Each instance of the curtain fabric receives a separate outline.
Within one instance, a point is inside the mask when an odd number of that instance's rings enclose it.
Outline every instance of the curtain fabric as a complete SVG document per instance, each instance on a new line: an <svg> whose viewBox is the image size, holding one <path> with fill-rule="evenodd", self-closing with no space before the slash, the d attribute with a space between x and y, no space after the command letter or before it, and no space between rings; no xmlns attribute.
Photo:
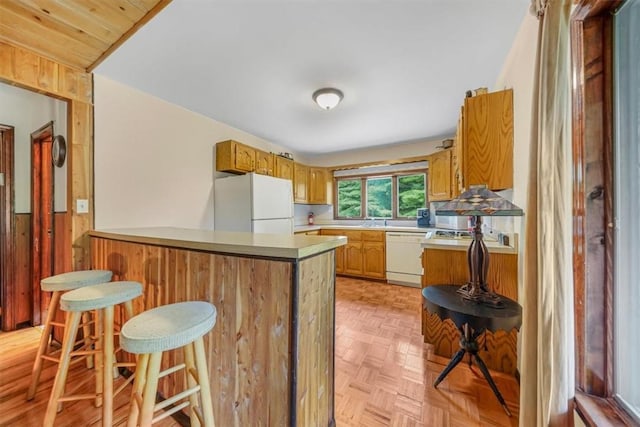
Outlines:
<svg viewBox="0 0 640 427"><path fill-rule="evenodd" d="M571 125L570 34L569 30L570 0L533 0L532 6L540 20L537 59L533 101L530 170L525 232L523 316L521 356L520 426L565 426L571 421L570 400L574 393L573 305L571 202L572 198Z"/></svg>

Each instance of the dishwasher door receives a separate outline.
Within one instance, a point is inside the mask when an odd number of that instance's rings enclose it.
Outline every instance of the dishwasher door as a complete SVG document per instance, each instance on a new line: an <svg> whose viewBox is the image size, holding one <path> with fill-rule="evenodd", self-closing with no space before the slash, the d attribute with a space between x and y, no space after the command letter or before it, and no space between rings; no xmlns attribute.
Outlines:
<svg viewBox="0 0 640 427"><path fill-rule="evenodd" d="M423 270L422 263L422 250L421 243L424 238L423 233L397 232L386 232L386 276L389 283L405 285L416 287L421 287Z"/></svg>

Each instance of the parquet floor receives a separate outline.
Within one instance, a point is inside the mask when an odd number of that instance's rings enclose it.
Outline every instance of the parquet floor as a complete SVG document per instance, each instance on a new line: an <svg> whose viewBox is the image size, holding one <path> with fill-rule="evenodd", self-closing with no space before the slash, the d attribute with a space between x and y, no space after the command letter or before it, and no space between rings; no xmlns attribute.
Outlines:
<svg viewBox="0 0 640 427"><path fill-rule="evenodd" d="M41 332L40 328L29 328L7 333L0 333L0 426L33 427L41 426L58 365L45 362L41 377L41 381L34 400L28 402L25 398L31 376L31 372ZM63 411L57 415L55 426L68 427L101 426L101 409L93 406L93 399L65 403ZM129 387L116 396L114 403L114 425L119 426L126 425L130 393ZM88 373L85 363L81 362L74 365L69 373L68 384L74 383L78 384ZM165 427L180 426L173 419L169 418L155 424ZM93 381L89 381L79 392L92 393L94 385Z"/></svg>
<svg viewBox="0 0 640 427"><path fill-rule="evenodd" d="M460 363L435 390L431 385L449 360L432 354L430 345L423 343L420 320L421 294L419 289L339 277L336 289L336 342L335 411L337 427L418 426L438 427L503 426L518 426L519 387L514 377L492 371L492 376L514 416L508 418L477 367L470 369L467 363Z"/></svg>
<svg viewBox="0 0 640 427"><path fill-rule="evenodd" d="M517 426L519 388L514 378L498 373L491 373L515 417L508 419L477 368L471 369L463 362L435 389L430 385L449 360L432 354L430 346L423 343L420 326L421 295L418 289L339 277L336 289L336 346L335 411L337 427L419 426L432 427ZM41 383L34 401L28 402L24 399L40 333L37 327L9 333L0 333L0 426L41 426L55 372L56 365L46 363ZM94 407L91 400L68 402L56 420L56 426L100 426L100 409ZM120 426L125 422L129 396L127 389L116 398L114 415L115 425ZM87 370L78 363L70 374L71 382L87 374ZM159 426L173 427L180 425L170 418L162 421Z"/></svg>

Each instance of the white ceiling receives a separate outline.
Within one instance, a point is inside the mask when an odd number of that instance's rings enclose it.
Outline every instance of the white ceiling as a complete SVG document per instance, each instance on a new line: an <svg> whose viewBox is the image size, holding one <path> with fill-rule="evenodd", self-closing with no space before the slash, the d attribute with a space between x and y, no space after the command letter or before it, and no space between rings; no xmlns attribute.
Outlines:
<svg viewBox="0 0 640 427"><path fill-rule="evenodd" d="M307 156L358 148L449 136L454 132L460 107L466 90L481 87L493 87L518 29L528 9L529 0L185 0L175 0L102 63L94 72L225 123ZM345 94L339 107L329 111L322 110L312 102L311 94L320 87L336 87Z"/></svg>

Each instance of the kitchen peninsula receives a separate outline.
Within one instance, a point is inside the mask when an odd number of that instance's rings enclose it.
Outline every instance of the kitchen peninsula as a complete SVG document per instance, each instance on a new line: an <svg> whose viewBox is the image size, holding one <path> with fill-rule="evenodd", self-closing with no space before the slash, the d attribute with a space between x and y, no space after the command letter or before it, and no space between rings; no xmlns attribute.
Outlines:
<svg viewBox="0 0 640 427"><path fill-rule="evenodd" d="M145 293L133 303L137 312L170 303L188 300L206 300L217 307L217 322L205 339L216 424L224 426L272 425L285 426L334 426L334 323L335 249L346 243L346 237L239 233L173 228L139 228L90 232L91 240L92 267L113 270L114 280L133 280L143 283ZM165 396L173 396L182 384L161 381L159 392ZM170 355L173 360L181 356L177 352Z"/></svg>

